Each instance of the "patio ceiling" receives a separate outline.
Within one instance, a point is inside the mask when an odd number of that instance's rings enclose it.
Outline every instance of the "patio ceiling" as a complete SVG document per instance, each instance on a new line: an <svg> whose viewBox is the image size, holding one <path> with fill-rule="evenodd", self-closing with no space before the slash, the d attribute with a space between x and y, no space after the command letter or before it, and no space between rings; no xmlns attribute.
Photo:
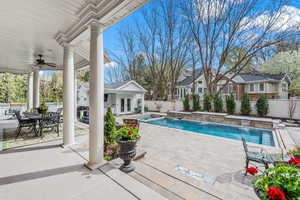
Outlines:
<svg viewBox="0 0 300 200"><path fill-rule="evenodd" d="M32 66L38 54L43 54L45 61L56 63L58 69L62 69L63 63L63 49L59 43L63 39L75 45L75 62L77 68L88 64L89 56L89 30L87 25L91 19L96 19L103 25L104 29L119 21L124 17L143 5L148 0L41 0L28 0L24 1L16 0L9 0L1 3L0 12L0 72L17 72L22 73L32 71ZM106 58L106 62L110 61Z"/></svg>

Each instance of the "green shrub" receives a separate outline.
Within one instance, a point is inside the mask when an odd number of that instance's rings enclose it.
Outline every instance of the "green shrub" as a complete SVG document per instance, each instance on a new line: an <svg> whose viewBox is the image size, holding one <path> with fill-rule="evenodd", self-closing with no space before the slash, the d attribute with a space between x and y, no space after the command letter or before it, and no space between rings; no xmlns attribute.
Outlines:
<svg viewBox="0 0 300 200"><path fill-rule="evenodd" d="M105 135L104 141L106 145L108 144L112 144L116 142L116 123L114 115L113 117L112 109L109 107L107 110L107 112L104 119L105 120L104 131L104 137Z"/></svg>
<svg viewBox="0 0 300 200"><path fill-rule="evenodd" d="M250 100L247 94L245 95L243 95L241 99L241 110L240 108L241 114L245 115L249 115L251 111Z"/></svg>
<svg viewBox="0 0 300 200"><path fill-rule="evenodd" d="M199 111L201 109L200 104L200 102L199 95L195 95L197 94L193 95L192 94L193 107L193 111Z"/></svg>
<svg viewBox="0 0 300 200"><path fill-rule="evenodd" d="M204 111L208 111L208 112L212 110L211 105L211 96L205 94L204 96L203 105L203 109Z"/></svg>
<svg viewBox="0 0 300 200"><path fill-rule="evenodd" d="M279 166L279 167L267 169L264 173L256 178L253 183L254 183L255 189L260 197L260 199L267 200L271 199L269 193L268 195L268 191L270 187L275 188L277 188L284 193L285 198L280 198L282 199L293 200L299 200L300 196L300 169L295 168L290 166Z"/></svg>
<svg viewBox="0 0 300 200"><path fill-rule="evenodd" d="M231 95L226 97L226 110L228 114L234 114L235 110L235 107L236 105L234 96L231 94Z"/></svg>
<svg viewBox="0 0 300 200"><path fill-rule="evenodd" d="M214 105L214 112L223 112L223 102L222 97L218 94L216 94L213 99Z"/></svg>
<svg viewBox="0 0 300 200"><path fill-rule="evenodd" d="M261 95L257 101L256 103L256 107L257 113L259 116L263 116L267 115L267 114L269 110L269 106L267 97L265 95Z"/></svg>
<svg viewBox="0 0 300 200"><path fill-rule="evenodd" d="M187 95L184 97L183 104L184 111L190 111L189 96L190 95Z"/></svg>

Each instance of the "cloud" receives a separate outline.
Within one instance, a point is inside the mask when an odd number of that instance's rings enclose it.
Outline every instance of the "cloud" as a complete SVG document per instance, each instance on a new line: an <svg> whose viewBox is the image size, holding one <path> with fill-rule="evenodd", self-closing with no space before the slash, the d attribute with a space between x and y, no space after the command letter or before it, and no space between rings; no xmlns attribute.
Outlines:
<svg viewBox="0 0 300 200"><path fill-rule="evenodd" d="M245 18L243 24L245 25L245 29L262 28L266 28L269 23L269 20L273 18L275 19L276 17L276 20L272 26L271 31L277 32L281 32L289 30L295 31L299 29L300 21L300 9L297 8L292 6L284 6L277 12L272 15L268 12L265 12L255 18Z"/></svg>
<svg viewBox="0 0 300 200"><path fill-rule="evenodd" d="M113 61L109 63L107 63L103 66L106 68L113 68L118 66L119 65L115 62Z"/></svg>

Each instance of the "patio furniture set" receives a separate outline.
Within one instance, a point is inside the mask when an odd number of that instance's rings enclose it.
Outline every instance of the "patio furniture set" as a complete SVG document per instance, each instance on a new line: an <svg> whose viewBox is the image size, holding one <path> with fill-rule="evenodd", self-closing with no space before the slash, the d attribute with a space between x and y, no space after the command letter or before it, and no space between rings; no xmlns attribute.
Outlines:
<svg viewBox="0 0 300 200"><path fill-rule="evenodd" d="M44 137L43 133L45 129L51 129L56 131L59 137L59 127L62 122L62 117L61 115L62 109L58 109L56 112L46 112L41 114L37 112L23 112L21 115L21 111L16 111L15 114L18 121L18 127L16 131L16 140L18 137L23 135L22 130L24 128L30 129L29 133L30 133L34 132L36 137Z"/></svg>

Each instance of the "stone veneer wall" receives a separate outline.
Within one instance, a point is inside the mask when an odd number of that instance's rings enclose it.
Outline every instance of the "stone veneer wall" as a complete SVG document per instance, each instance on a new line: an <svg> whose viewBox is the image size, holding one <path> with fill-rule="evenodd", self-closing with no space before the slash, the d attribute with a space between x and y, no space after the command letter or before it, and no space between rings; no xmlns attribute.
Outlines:
<svg viewBox="0 0 300 200"><path fill-rule="evenodd" d="M220 114L216 113L217 114L211 113L207 114L203 113L199 113L181 112L168 112L167 115L168 117L181 118L190 120L205 121L210 122L221 123L231 125L243 125L243 119L235 119L227 118L228 115L224 114ZM249 125L252 127L260 128L273 129L273 122L271 121L267 121L251 120L251 117L248 118L250 119L245 121L249 121Z"/></svg>

